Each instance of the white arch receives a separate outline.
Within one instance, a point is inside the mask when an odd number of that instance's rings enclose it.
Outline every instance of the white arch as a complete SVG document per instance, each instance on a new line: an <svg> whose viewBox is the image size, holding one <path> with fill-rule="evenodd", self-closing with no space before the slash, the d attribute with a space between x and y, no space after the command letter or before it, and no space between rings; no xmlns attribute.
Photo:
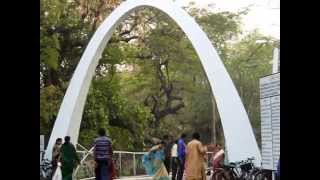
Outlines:
<svg viewBox="0 0 320 180"><path fill-rule="evenodd" d="M145 6L157 8L171 17L181 28L190 40L200 59L211 86L218 108L221 119L228 150L228 156L230 161L236 161L245 159L249 157L255 157L258 164L261 162L260 152L251 127L247 114L234 85L215 49L206 35L192 17L176 4L169 0L128 0L124 2L107 17L94 34L82 56L69 85L61 106L53 129L51 135L46 152L46 158L51 159L51 150L56 138L63 137L67 135L71 136L72 142L77 143L81 120L82 115L89 87L97 65L103 51L113 32L117 25L133 11Z"/></svg>

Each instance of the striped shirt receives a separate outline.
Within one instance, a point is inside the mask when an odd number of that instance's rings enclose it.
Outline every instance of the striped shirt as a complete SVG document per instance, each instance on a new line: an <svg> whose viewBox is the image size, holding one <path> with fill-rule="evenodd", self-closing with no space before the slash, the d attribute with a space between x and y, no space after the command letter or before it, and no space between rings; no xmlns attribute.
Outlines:
<svg viewBox="0 0 320 180"><path fill-rule="evenodd" d="M113 153L111 140L107 137L106 136L102 136L95 139L94 148L94 155L96 160L104 160L111 159Z"/></svg>

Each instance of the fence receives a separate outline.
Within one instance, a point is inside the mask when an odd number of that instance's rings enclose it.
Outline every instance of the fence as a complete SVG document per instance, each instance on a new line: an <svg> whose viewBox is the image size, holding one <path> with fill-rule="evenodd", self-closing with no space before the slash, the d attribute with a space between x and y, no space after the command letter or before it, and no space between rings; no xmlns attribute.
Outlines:
<svg viewBox="0 0 320 180"><path fill-rule="evenodd" d="M118 151L114 151L113 158L114 163L117 170L117 177L128 176L130 176L145 175L146 173L142 164L142 156L146 153L144 152L138 152ZM80 156L82 156L81 164L77 168L75 171L74 175L75 179L83 179L94 176L94 160L92 152L92 148L91 150L87 152L79 151L78 152Z"/></svg>
<svg viewBox="0 0 320 180"><path fill-rule="evenodd" d="M147 152L138 152L118 151L114 151L113 158L113 160L117 170L117 177L122 177L139 176L146 175L146 173L142 163L142 156ZM78 151L82 157L81 165L76 168L74 175L74 179L79 180L85 180L94 179L94 160L92 152L91 148L90 151ZM211 159L212 155L212 153L208 151L208 159ZM208 167L212 167L211 161L208 161Z"/></svg>

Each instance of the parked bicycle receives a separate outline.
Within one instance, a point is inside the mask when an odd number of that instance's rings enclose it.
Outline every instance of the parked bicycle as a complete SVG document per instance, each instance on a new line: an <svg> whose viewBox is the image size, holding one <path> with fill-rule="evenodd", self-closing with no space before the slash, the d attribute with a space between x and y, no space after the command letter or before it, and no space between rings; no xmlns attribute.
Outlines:
<svg viewBox="0 0 320 180"><path fill-rule="evenodd" d="M223 168L218 168L214 169L214 171L211 179L214 180L237 180L239 178L240 174L239 170L237 168L237 163L228 163L230 164L225 164L221 167Z"/></svg>
<svg viewBox="0 0 320 180"><path fill-rule="evenodd" d="M272 180L272 174L275 172L272 170L270 170L259 168L252 174L253 180Z"/></svg>
<svg viewBox="0 0 320 180"><path fill-rule="evenodd" d="M50 161L46 159L44 159L40 165L40 177L43 178L50 178L52 174L52 166L51 161Z"/></svg>
<svg viewBox="0 0 320 180"><path fill-rule="evenodd" d="M223 165L222 168L215 168L213 174L211 178L213 180L253 180L252 173L253 168L254 170L254 164L253 162L254 158L248 158L247 160L243 161L236 162Z"/></svg>

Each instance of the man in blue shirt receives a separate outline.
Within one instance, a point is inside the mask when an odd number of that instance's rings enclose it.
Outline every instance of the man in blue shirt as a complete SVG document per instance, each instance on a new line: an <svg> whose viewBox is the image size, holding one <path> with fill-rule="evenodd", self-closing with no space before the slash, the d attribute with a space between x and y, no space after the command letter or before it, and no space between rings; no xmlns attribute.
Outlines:
<svg viewBox="0 0 320 180"><path fill-rule="evenodd" d="M187 136L185 135L187 134L182 134L179 140L178 141L178 154L179 164L178 171L177 180L182 180L183 175L184 171L185 159L186 153L185 151L186 147L185 140Z"/></svg>

